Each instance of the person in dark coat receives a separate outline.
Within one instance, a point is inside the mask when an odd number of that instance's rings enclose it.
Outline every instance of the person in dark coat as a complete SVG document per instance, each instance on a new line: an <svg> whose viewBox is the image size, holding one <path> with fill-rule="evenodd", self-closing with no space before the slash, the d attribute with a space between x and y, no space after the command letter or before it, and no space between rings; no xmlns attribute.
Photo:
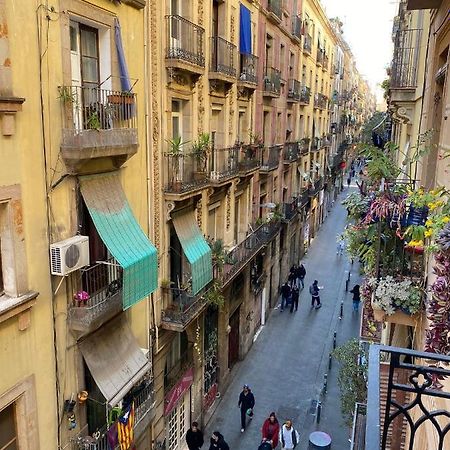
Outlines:
<svg viewBox="0 0 450 450"><path fill-rule="evenodd" d="M282 312L284 311L284 307L287 303L291 294L291 289L287 281L281 286L280 291L282 299L281 300L280 311Z"/></svg>
<svg viewBox="0 0 450 450"><path fill-rule="evenodd" d="M291 314L294 310L296 311L298 310L299 296L299 290L297 286L294 286L292 290L291 297L291 303L290 312Z"/></svg>
<svg viewBox="0 0 450 450"><path fill-rule="evenodd" d="M218 431L214 431L212 434L210 441L210 446L209 450L229 450L229 446L228 445L225 441L223 435Z"/></svg>
<svg viewBox="0 0 450 450"><path fill-rule="evenodd" d="M355 285L349 292L353 294L353 310L354 312L358 312L359 306L360 300L361 302L360 293L360 287L359 285Z"/></svg>
<svg viewBox="0 0 450 450"><path fill-rule="evenodd" d="M204 441L203 434L201 430L198 425L198 423L194 421L189 429L186 434L186 442L189 450L199 450L203 445Z"/></svg>
<svg viewBox="0 0 450 450"><path fill-rule="evenodd" d="M298 285L299 289L300 287L300 283L303 290L304 286L304 279L306 275L306 270L303 264L301 262L299 266L298 265L296 276L297 274L297 279L299 280Z"/></svg>
<svg viewBox="0 0 450 450"><path fill-rule="evenodd" d="M246 417L249 410L249 416L251 420L253 416L253 410L255 403L255 399L253 394L249 386L245 384L242 391L239 396L238 405L240 409L241 417L241 432L245 432L246 422Z"/></svg>
<svg viewBox="0 0 450 450"><path fill-rule="evenodd" d="M278 446L280 428L279 423L276 417L275 412L271 412L269 418L265 420L265 421L262 427L262 442L268 442L272 445L272 449L274 449Z"/></svg>

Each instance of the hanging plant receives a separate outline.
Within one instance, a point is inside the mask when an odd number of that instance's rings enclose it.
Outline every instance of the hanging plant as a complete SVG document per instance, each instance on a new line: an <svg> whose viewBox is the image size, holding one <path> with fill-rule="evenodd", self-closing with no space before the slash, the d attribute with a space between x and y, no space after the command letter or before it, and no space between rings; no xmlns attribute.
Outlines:
<svg viewBox="0 0 450 450"><path fill-rule="evenodd" d="M370 201L367 196L362 196L360 192L355 191L349 194L341 203L347 209L349 217L358 220L366 214L368 210Z"/></svg>
<svg viewBox="0 0 450 450"><path fill-rule="evenodd" d="M224 306L225 300L220 283L216 280L214 280L210 289L205 293L204 298L207 304L208 304L221 308Z"/></svg>

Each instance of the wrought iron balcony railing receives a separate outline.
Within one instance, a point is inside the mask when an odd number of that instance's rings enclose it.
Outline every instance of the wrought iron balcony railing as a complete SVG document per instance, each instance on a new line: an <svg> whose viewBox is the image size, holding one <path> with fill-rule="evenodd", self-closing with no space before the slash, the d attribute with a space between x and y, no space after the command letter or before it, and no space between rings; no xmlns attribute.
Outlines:
<svg viewBox="0 0 450 450"><path fill-rule="evenodd" d="M166 35L167 39L166 44L166 60L178 60L193 64L202 68L205 66L204 45L204 29L197 25L178 15L168 15L166 18L166 27L167 25Z"/></svg>
<svg viewBox="0 0 450 450"><path fill-rule="evenodd" d="M321 189L322 191L324 180L322 176L321 176L313 182L311 186L307 189L309 189L309 195L310 197L314 197Z"/></svg>
<svg viewBox="0 0 450 450"><path fill-rule="evenodd" d="M449 438L448 431L450 427L450 392L440 382L449 378L450 372L448 366L450 362L450 356L422 352L401 348L371 345L369 351L368 378L368 393L365 438L365 450L386 450L392 448L403 448L406 444L408 449L415 449L423 440L421 435L427 428L433 436L434 448L443 449L448 447Z"/></svg>
<svg viewBox="0 0 450 450"><path fill-rule="evenodd" d="M316 151L320 149L320 138L316 137L315 136L312 140L310 149L312 152Z"/></svg>
<svg viewBox="0 0 450 450"><path fill-rule="evenodd" d="M325 52L323 55L323 67L322 65L323 70L328 70L329 64L329 58L327 54Z"/></svg>
<svg viewBox="0 0 450 450"><path fill-rule="evenodd" d="M283 145L273 145L269 147L264 147L261 152L261 164L260 171L267 172L278 168L280 159L280 155Z"/></svg>
<svg viewBox="0 0 450 450"><path fill-rule="evenodd" d="M310 141L311 141L310 138L302 138L299 142L299 154L302 156L306 155L309 153Z"/></svg>
<svg viewBox="0 0 450 450"><path fill-rule="evenodd" d="M298 208L302 208L306 206L310 200L309 194L309 190L306 188L305 188L301 190L297 197L297 204Z"/></svg>
<svg viewBox="0 0 450 450"><path fill-rule="evenodd" d="M319 47L317 48L316 59L316 64L318 65L322 65L324 60L324 54L323 50Z"/></svg>
<svg viewBox="0 0 450 450"><path fill-rule="evenodd" d="M237 176L239 172L239 155L240 147L236 144L235 146L224 148L214 148L211 153L210 158L210 178L211 182L221 182L227 179Z"/></svg>
<svg viewBox="0 0 450 450"><path fill-rule="evenodd" d="M258 57L254 55L250 54L240 54L240 70L239 81L247 83L257 84L258 79L257 77L258 61Z"/></svg>
<svg viewBox="0 0 450 450"><path fill-rule="evenodd" d="M328 99L325 95L320 93L316 93L314 97L314 108L325 109L327 108Z"/></svg>
<svg viewBox="0 0 450 450"><path fill-rule="evenodd" d="M294 79L289 79L288 82L288 91L287 96L288 100L295 101L299 101L301 96L301 84L298 80Z"/></svg>
<svg viewBox="0 0 450 450"><path fill-rule="evenodd" d="M310 87L303 85L301 86L300 97L300 103L305 105L309 105L310 101L311 93Z"/></svg>
<svg viewBox="0 0 450 450"><path fill-rule="evenodd" d="M292 163L298 159L299 151L299 143L295 141L296 142L287 142L284 144L283 153L283 161L288 164Z"/></svg>
<svg viewBox="0 0 450 450"><path fill-rule="evenodd" d="M211 72L217 72L232 78L236 78L237 74L236 65L236 46L230 42L220 37L216 36L211 38L211 66L210 68Z"/></svg>
<svg viewBox="0 0 450 450"><path fill-rule="evenodd" d="M410 29L406 30L402 29L397 31L394 40L394 55L392 65L390 84L392 88L413 88L417 87L417 77L419 64L420 48L422 29Z"/></svg>
<svg viewBox="0 0 450 450"><path fill-rule="evenodd" d="M277 19L281 20L282 18L282 13L281 0L268 0L268 9L269 13L271 13L276 16Z"/></svg>
<svg viewBox="0 0 450 450"><path fill-rule="evenodd" d="M247 173L251 171L255 170L260 167L261 161L261 150L262 146L254 144L244 144L240 146L239 165L239 173Z"/></svg>
<svg viewBox="0 0 450 450"><path fill-rule="evenodd" d="M307 34L305 34L304 37L303 49L305 53L310 54L312 53L312 39L311 35Z"/></svg>
<svg viewBox="0 0 450 450"><path fill-rule="evenodd" d="M301 32L302 24L301 17L297 16L294 16L292 20L292 35L299 40L301 39Z"/></svg>
<svg viewBox="0 0 450 450"><path fill-rule="evenodd" d="M281 74L280 70L273 68L266 67L265 69L264 84L263 89L265 94L273 96L279 96L281 91Z"/></svg>
<svg viewBox="0 0 450 450"><path fill-rule="evenodd" d="M295 198L291 202L287 203L283 203L282 210L283 219L286 223L287 222L291 221L298 213L298 200L299 199Z"/></svg>
<svg viewBox="0 0 450 450"><path fill-rule="evenodd" d="M117 314L122 311L122 280L123 274L122 269L115 260L112 258L104 262L93 265L82 271L81 278L81 291L77 292L68 308L68 315L67 319L69 328L82 334L86 334L93 331Z"/></svg>

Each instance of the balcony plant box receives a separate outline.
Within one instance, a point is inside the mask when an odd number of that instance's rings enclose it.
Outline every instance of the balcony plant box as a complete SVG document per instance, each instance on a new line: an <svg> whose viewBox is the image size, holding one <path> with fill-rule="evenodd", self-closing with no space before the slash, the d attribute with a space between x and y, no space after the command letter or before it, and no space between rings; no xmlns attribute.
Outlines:
<svg viewBox="0 0 450 450"><path fill-rule="evenodd" d="M133 94L129 92L120 92L122 93L117 93L108 95L108 102L112 104L122 105L125 104L134 104L135 100L134 94Z"/></svg>

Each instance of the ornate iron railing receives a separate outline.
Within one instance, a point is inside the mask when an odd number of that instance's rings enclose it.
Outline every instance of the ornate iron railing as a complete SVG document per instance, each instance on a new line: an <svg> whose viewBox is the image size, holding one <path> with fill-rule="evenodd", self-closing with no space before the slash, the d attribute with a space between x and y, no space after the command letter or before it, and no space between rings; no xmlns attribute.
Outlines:
<svg viewBox="0 0 450 450"><path fill-rule="evenodd" d="M216 72L224 74L234 78L237 76L236 63L236 46L230 42L221 37L216 36L211 38L211 66L210 68L211 72Z"/></svg>
<svg viewBox="0 0 450 450"><path fill-rule="evenodd" d="M264 147L261 152L261 166L260 171L270 171L275 169L279 166L280 156L281 151L283 146L281 145L273 145L269 147Z"/></svg>
<svg viewBox="0 0 450 450"><path fill-rule="evenodd" d="M287 98L294 101L298 101L300 100L301 92L301 84L298 80L294 79L289 79L288 82L288 89Z"/></svg>
<svg viewBox="0 0 450 450"><path fill-rule="evenodd" d="M421 40L422 29L399 29L396 34L394 40L394 54L391 73L391 88L415 88L417 85L417 78L419 63L420 44Z"/></svg>
<svg viewBox="0 0 450 450"><path fill-rule="evenodd" d="M307 155L309 153L310 141L311 141L310 138L302 138L299 142L299 154L303 156L303 155Z"/></svg>
<svg viewBox="0 0 450 450"><path fill-rule="evenodd" d="M317 108L322 109L326 109L327 107L328 97L321 93L316 93L314 97L314 107Z"/></svg>
<svg viewBox="0 0 450 450"><path fill-rule="evenodd" d="M82 271L81 276L81 291L74 293L74 296L68 308L68 324L71 329L81 332L89 332L95 330L102 324L117 314L122 310L122 283L123 271L115 259L112 258L104 262L93 265Z"/></svg>
<svg viewBox="0 0 450 450"><path fill-rule="evenodd" d="M311 94L311 90L310 87L303 85L301 87L300 95L300 99L299 99L301 104L309 105L310 101Z"/></svg>
<svg viewBox="0 0 450 450"><path fill-rule="evenodd" d="M257 76L258 62L258 56L251 54L240 54L240 70L239 81L256 84L258 80Z"/></svg>
<svg viewBox="0 0 450 450"><path fill-rule="evenodd" d="M325 52L323 55L323 70L328 70L329 62L329 58L327 54Z"/></svg>
<svg viewBox="0 0 450 450"><path fill-rule="evenodd" d="M292 35L300 40L301 38L301 32L302 24L301 17L294 15L292 21Z"/></svg>
<svg viewBox="0 0 450 450"><path fill-rule="evenodd" d="M435 449L442 450L449 447L450 439L450 392L444 388L440 386L440 380L447 380L450 375L450 356L422 352L401 348L375 345L371 345L369 351L368 390L365 450L387 450L390 446L390 442L393 438L407 436L406 443L399 442L399 445L406 444L409 450L416 448L418 433L426 428L432 429L435 440ZM381 367L382 363L388 365L387 375L383 381ZM403 428L407 429L402 433Z"/></svg>
<svg viewBox="0 0 450 450"><path fill-rule="evenodd" d="M214 148L211 153L210 158L210 180L213 182L220 182L226 179L231 178L237 175L239 171L239 153L240 147L236 145L235 146L224 148Z"/></svg>
<svg viewBox="0 0 450 450"><path fill-rule="evenodd" d="M314 197L323 187L323 184L324 180L322 176L313 182L313 184L308 189L309 195L310 197Z"/></svg>
<svg viewBox="0 0 450 450"><path fill-rule="evenodd" d="M304 35L303 49L305 53L311 54L312 52L312 39L311 35L307 34Z"/></svg>
<svg viewBox="0 0 450 450"><path fill-rule="evenodd" d="M287 142L284 144L283 153L283 161L286 163L291 163L297 160L299 152L299 143L297 142Z"/></svg>
<svg viewBox="0 0 450 450"><path fill-rule="evenodd" d="M281 74L280 70L273 68L266 67L265 69L264 84L263 88L264 92L278 96L280 95L281 87Z"/></svg>
<svg viewBox="0 0 450 450"><path fill-rule="evenodd" d="M167 26L166 35L167 39L166 44L166 58L184 61L201 67L205 67L204 44L204 29L197 25L178 15L169 15L165 17Z"/></svg>
<svg viewBox="0 0 450 450"><path fill-rule="evenodd" d="M74 130L79 133L85 130L98 130L133 129L137 128L137 114L136 94L132 92L103 89L93 86L61 86L59 89L59 97L64 104L63 111L63 128L67 130Z"/></svg>
<svg viewBox="0 0 450 450"><path fill-rule="evenodd" d="M298 208L302 208L305 207L308 203L310 199L309 196L309 190L306 188L305 188L298 194L297 198L297 202Z"/></svg>
<svg viewBox="0 0 450 450"><path fill-rule="evenodd" d="M257 169L261 163L261 150L262 146L254 144L244 144L240 146L239 165L239 172L244 173Z"/></svg>
<svg viewBox="0 0 450 450"><path fill-rule="evenodd" d="M281 0L268 0L268 11L272 13L276 16L281 20L282 16L281 4Z"/></svg>
<svg viewBox="0 0 450 450"><path fill-rule="evenodd" d="M298 212L298 199L295 197L292 202L287 203L283 203L282 210L283 220L287 222L291 221L297 214Z"/></svg>

